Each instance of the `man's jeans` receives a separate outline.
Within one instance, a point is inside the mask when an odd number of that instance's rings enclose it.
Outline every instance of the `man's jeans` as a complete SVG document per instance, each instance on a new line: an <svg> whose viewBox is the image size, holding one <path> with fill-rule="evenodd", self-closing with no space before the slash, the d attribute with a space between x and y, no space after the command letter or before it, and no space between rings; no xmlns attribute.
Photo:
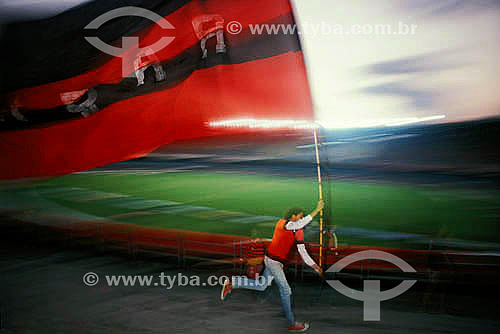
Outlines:
<svg viewBox="0 0 500 334"><path fill-rule="evenodd" d="M262 275L256 280L249 279L245 276L233 276L232 281L233 288L240 288L263 291L272 284L273 278L279 288L283 308L290 325L295 325L295 318L292 310L290 297L292 293L283 270L283 264L277 261L275 261L265 256L264 260L265 268Z"/></svg>

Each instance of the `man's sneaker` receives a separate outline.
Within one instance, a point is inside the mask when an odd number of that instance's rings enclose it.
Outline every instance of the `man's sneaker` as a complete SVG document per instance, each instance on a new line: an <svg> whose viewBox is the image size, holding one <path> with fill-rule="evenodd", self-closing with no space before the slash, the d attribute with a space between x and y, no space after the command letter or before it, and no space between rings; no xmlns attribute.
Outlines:
<svg viewBox="0 0 500 334"><path fill-rule="evenodd" d="M221 297L221 301L224 301L227 296L228 295L230 294L233 288L231 283L229 279L226 279L222 288L221 294L220 299Z"/></svg>
<svg viewBox="0 0 500 334"><path fill-rule="evenodd" d="M309 326L310 325L306 322L298 323L298 322L294 324L296 325L290 326L288 327L288 331L294 333L304 332L308 330Z"/></svg>

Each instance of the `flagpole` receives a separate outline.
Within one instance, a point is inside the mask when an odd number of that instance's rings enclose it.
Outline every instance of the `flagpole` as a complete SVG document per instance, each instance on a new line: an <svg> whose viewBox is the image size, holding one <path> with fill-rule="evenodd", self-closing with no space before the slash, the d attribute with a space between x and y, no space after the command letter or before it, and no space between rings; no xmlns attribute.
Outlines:
<svg viewBox="0 0 500 334"><path fill-rule="evenodd" d="M316 155L317 173L318 180L319 196L319 200L323 200L322 180L321 176L320 159L318 145L318 139L316 127L313 128L314 135L315 151ZM323 209L321 209L320 212L320 239L319 241L320 245L319 262L319 266L322 267L323 243Z"/></svg>

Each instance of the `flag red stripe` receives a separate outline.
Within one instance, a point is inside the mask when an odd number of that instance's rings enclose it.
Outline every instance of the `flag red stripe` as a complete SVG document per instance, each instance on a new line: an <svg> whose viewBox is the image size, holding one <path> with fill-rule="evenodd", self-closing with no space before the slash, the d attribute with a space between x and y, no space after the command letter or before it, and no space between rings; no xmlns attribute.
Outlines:
<svg viewBox="0 0 500 334"><path fill-rule="evenodd" d="M173 88L117 102L89 117L70 121L64 121L39 129L0 132L0 148L2 152L0 163L0 178L5 179L63 174L92 168L106 164L138 157L150 152L160 146L176 140L187 139L225 133L226 129L210 129L205 123L229 118L294 119L313 119L312 104L303 59L302 52L290 52L273 57L234 65L221 65L194 72L189 78Z"/></svg>
<svg viewBox="0 0 500 334"><path fill-rule="evenodd" d="M171 59L185 50L199 42L192 27L192 18L198 15L206 13L216 13L222 15L227 23L234 20L240 22L243 28L247 28L251 24L259 24L271 21L277 17L291 13L291 8L288 1L266 0L245 1L223 0L209 0L205 1L192 1L171 14L165 17L177 29L173 30L163 30L157 24L153 24L139 33L141 47L151 45L163 36L174 36L175 40L168 46L155 54L162 61ZM18 90L9 94L9 100L12 101L26 109L49 109L61 105L60 93L91 88L101 84L116 84L122 80L121 58L114 57L105 64L89 72L63 80L42 85ZM245 38L258 38L246 36L232 35L225 33L229 43L236 45Z"/></svg>

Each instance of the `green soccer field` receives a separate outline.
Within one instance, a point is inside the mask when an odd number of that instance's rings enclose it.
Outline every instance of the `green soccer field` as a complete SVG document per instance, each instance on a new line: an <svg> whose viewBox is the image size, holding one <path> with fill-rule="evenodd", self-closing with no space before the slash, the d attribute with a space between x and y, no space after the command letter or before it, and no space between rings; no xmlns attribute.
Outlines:
<svg viewBox="0 0 500 334"><path fill-rule="evenodd" d="M317 184L313 178L270 176L215 172L194 172L190 171L150 174L114 174L94 173L69 175L40 182L31 187L49 203L91 216L106 217L118 222L165 228L175 228L196 231L266 237L271 238L275 221L289 206L301 206L308 211L313 209L318 199ZM377 183L337 182L324 186L331 187L332 195L331 208L333 222L339 229L338 236L341 244L357 244L398 247L427 248L429 239L450 240L471 240L485 242L500 242L497 224L500 211L500 196L492 191L453 189L420 186ZM307 234L309 241L317 241L317 225L313 225ZM405 234L411 234L411 243Z"/></svg>

